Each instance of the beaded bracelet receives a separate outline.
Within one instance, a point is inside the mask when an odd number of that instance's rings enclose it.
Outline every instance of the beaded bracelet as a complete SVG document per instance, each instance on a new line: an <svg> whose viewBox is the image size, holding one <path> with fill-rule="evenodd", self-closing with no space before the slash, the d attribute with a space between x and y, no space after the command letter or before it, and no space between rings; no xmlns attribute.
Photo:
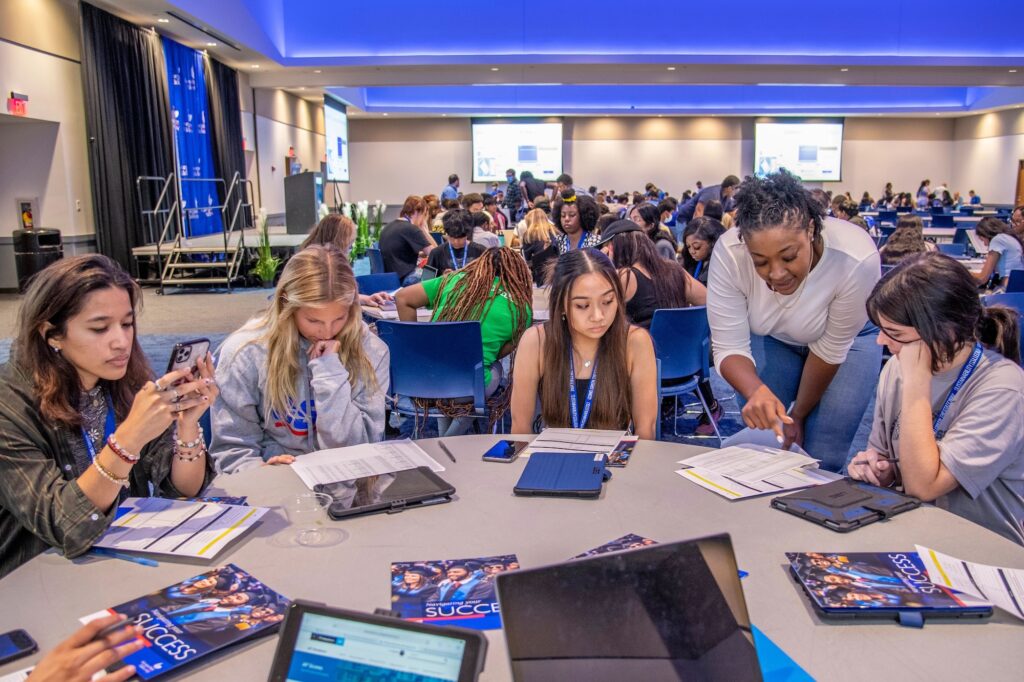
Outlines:
<svg viewBox="0 0 1024 682"><path fill-rule="evenodd" d="M98 460L93 460L92 464L100 474L103 477L112 483L125 488L129 487L130 483L129 477L119 478L100 464Z"/></svg>
<svg viewBox="0 0 1024 682"><path fill-rule="evenodd" d="M204 433L200 429L199 435L192 441L185 442L175 437L175 443L178 448L187 449L193 449L200 445L205 443Z"/></svg>
<svg viewBox="0 0 1024 682"><path fill-rule="evenodd" d="M114 434L112 432L107 439L107 443L111 450L123 461L131 465L133 465L139 461L140 457L139 455L134 455L123 448L118 442Z"/></svg>
<svg viewBox="0 0 1024 682"><path fill-rule="evenodd" d="M182 455L176 448L174 455L175 459L183 462L190 463L196 461L208 453L204 444L202 448L190 456Z"/></svg>

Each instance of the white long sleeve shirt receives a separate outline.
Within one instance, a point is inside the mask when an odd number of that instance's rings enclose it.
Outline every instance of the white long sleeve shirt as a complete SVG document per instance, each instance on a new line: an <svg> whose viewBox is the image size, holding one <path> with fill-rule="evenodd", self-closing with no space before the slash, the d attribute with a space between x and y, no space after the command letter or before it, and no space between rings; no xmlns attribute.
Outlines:
<svg viewBox="0 0 1024 682"><path fill-rule="evenodd" d="M829 364L841 364L867 320L866 301L880 275L880 258L874 243L864 230L848 222L833 218L825 218L822 233L824 248L821 258L795 293L784 296L770 290L766 282L758 276L747 248L740 238L738 229L730 229L716 243L711 259L708 284L707 308L711 331L715 366L720 372L722 360L732 355L741 355L754 361L750 343L751 334L770 336L785 343L808 346L811 352Z"/></svg>

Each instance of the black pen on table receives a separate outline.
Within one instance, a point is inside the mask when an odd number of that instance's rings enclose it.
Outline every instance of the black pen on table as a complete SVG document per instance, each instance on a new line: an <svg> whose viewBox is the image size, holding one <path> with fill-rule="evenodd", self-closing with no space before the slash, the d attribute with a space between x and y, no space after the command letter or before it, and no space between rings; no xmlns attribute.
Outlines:
<svg viewBox="0 0 1024 682"><path fill-rule="evenodd" d="M457 463L457 460L449 449L444 443L443 441L439 440L438 443L440 447L448 457L453 463Z"/></svg>

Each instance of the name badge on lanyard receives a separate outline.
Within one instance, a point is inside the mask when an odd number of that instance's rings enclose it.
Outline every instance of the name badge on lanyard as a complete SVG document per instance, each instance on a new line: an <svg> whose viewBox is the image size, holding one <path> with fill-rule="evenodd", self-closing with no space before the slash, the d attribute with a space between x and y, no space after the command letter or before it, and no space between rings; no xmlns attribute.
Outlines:
<svg viewBox="0 0 1024 682"><path fill-rule="evenodd" d="M942 406L936 416L933 423L933 430L937 440L940 436L940 426L956 396L966 383L977 367L983 354L983 346L977 341L971 354L961 371L956 381L953 385Z"/></svg>
<svg viewBox="0 0 1024 682"><path fill-rule="evenodd" d="M108 394L106 397L107 407L107 411L103 438L102 442L105 443L110 436L116 431L116 418L112 400ZM91 461L95 461L97 454L95 447L86 429L83 425L81 429L83 440L88 452Z"/></svg>
<svg viewBox="0 0 1024 682"><path fill-rule="evenodd" d="M598 365L595 357L593 372L589 380L585 402L581 417L578 412L576 384L574 366L574 361L572 355L572 349L570 348L569 398L572 423L572 428L577 429L581 429L585 428L589 418L592 406L593 397L596 384Z"/></svg>
<svg viewBox="0 0 1024 682"><path fill-rule="evenodd" d="M469 244L465 245L461 264L461 266L457 260L450 242L448 246L453 267L453 269L460 269L466 267L468 256Z"/></svg>

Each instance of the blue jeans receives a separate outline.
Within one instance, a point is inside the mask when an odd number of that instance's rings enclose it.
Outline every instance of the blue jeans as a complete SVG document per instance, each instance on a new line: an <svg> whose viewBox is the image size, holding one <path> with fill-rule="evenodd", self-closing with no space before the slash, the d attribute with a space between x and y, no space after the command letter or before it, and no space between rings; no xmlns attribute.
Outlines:
<svg viewBox="0 0 1024 682"><path fill-rule="evenodd" d="M421 275L418 270L414 270L405 277L405 278L401 280L401 285L404 287L413 285L421 282Z"/></svg>
<svg viewBox="0 0 1024 682"><path fill-rule="evenodd" d="M814 457L821 460L821 467L835 473L843 470L849 457L852 442L869 404L876 391L881 365L882 349L876 342L878 328L869 322L856 338L846 358L819 402L805 420L803 448ZM751 347L760 378L787 408L795 401L805 362L809 353L808 347L788 344L774 338L751 334ZM743 406L742 396L736 395Z"/></svg>

